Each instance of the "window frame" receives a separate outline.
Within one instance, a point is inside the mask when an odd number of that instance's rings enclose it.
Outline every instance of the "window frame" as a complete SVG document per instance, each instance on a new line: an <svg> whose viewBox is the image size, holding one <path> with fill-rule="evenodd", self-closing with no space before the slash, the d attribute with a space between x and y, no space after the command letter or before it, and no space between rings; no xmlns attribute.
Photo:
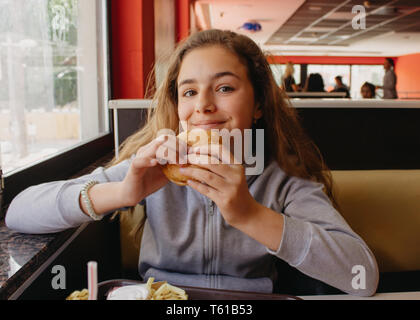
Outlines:
<svg viewBox="0 0 420 320"><path fill-rule="evenodd" d="M114 138L113 115L108 106L108 102L112 96L112 74L110 65L111 61L111 34L109 31L111 24L111 0L104 0L104 7L101 6L102 12L97 11L101 16L105 24L103 27L101 41L103 45L103 49L98 55L98 66L102 67L98 70L98 74L100 75L99 84L106 93L106 105L103 114L108 119L103 119L103 124L107 120L108 124L108 132L103 133L89 140L81 142L69 148L57 153L46 159L32 164L19 170L14 171L9 174L3 174L3 190L3 197L0 209L0 221L4 218L8 207L15 196L30 186L47 182L68 179L87 167L99 159L111 153L114 148ZM91 150L95 150L94 154Z"/></svg>

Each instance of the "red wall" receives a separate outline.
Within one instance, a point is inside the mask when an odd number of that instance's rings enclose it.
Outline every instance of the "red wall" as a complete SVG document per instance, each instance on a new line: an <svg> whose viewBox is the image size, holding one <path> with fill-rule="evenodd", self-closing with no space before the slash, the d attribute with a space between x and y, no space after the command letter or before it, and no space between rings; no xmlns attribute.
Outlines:
<svg viewBox="0 0 420 320"><path fill-rule="evenodd" d="M397 93L398 91L401 98L408 97L420 97L420 52L415 54L405 55L399 57L395 67L395 72L397 76ZM407 95L403 93L405 91L417 91L417 94L413 94Z"/></svg>
<svg viewBox="0 0 420 320"><path fill-rule="evenodd" d="M154 8L153 1L145 0L111 0L111 33L112 85L112 99L128 99L143 98L148 76L153 66L155 60L154 45Z"/></svg>

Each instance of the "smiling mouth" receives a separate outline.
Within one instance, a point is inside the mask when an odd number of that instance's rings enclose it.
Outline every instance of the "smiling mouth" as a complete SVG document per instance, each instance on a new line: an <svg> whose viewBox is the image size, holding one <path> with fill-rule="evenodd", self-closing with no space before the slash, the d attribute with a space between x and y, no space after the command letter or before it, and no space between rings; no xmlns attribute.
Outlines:
<svg viewBox="0 0 420 320"><path fill-rule="evenodd" d="M208 121L202 121L190 124L194 127L205 129L218 128L222 126L227 122L225 121L215 121L212 120Z"/></svg>

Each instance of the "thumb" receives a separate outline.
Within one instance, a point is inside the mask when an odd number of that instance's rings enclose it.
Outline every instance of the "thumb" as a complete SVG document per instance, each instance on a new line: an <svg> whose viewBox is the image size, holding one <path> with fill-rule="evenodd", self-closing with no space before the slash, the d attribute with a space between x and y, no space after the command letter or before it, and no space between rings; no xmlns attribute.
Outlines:
<svg viewBox="0 0 420 320"><path fill-rule="evenodd" d="M147 168L153 167L157 165L158 161L157 159L151 158L136 158L132 161L132 165L131 165L133 169L137 174L141 173Z"/></svg>

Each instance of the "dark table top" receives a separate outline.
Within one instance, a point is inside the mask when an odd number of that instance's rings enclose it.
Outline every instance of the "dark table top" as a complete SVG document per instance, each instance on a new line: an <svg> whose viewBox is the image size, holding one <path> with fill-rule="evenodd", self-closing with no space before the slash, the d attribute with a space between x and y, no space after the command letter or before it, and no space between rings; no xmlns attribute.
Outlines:
<svg viewBox="0 0 420 320"><path fill-rule="evenodd" d="M8 229L5 225L4 220L0 220L0 300L7 299L19 288L47 261L49 257L53 255L68 238L74 233L75 229L68 230L63 232L52 234L35 235L29 234L24 234Z"/></svg>

